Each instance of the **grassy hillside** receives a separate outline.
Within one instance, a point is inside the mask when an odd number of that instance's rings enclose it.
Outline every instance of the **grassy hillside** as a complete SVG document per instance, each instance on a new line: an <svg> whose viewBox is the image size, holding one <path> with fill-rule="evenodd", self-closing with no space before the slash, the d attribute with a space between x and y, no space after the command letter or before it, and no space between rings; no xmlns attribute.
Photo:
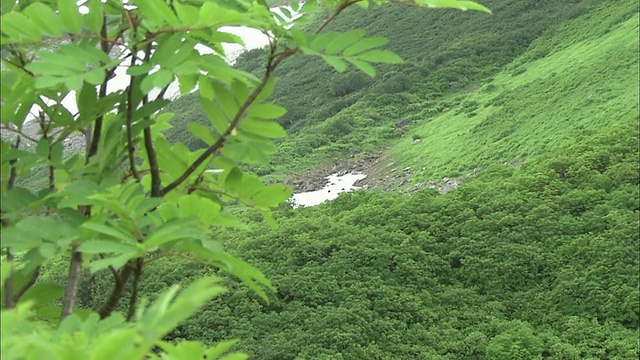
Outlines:
<svg viewBox="0 0 640 360"><path fill-rule="evenodd" d="M376 7L367 11L355 8L338 17L328 30L343 30L358 27L366 30L369 36L381 35L390 39L388 46L407 60L403 65L379 66L379 75L373 80L351 68L344 73L337 73L319 59L296 57L285 62L278 72L278 84L272 100L288 108L288 113L279 121L288 129L291 136L282 143L270 169L261 169L262 174L272 173L278 177L338 157L346 157L351 153L377 149L382 145L393 142L407 134L407 128L424 123L445 109L456 105L456 96L475 88L489 77L493 76L527 49L534 40L543 34L549 34L567 19L576 18L597 6L597 2L589 1L564 2L524 0L490 0L483 3L493 10L493 15L455 11L417 9L394 5ZM208 122L197 104L196 95L184 97L174 102L169 110L176 114L169 136L175 140L184 142L193 148L200 145L186 130L186 121L195 120L204 123ZM263 70L261 49L244 54L238 61L238 66L258 74Z"/></svg>
<svg viewBox="0 0 640 360"><path fill-rule="evenodd" d="M552 151L575 138L581 138L597 133L617 124L628 122L637 119L638 79L638 16L635 7L613 9L606 4L576 20L565 23L556 30L556 35L543 37L535 41L526 52L488 82L466 94L455 96L450 101L458 104L434 117L429 116L431 108L419 111L423 120L410 132L423 140L418 144L412 144L412 138L408 136L393 146L391 154L399 166L427 166L423 172L415 176L422 181L438 177L463 175L477 168L482 168L494 163L513 161L520 163L533 156Z"/></svg>

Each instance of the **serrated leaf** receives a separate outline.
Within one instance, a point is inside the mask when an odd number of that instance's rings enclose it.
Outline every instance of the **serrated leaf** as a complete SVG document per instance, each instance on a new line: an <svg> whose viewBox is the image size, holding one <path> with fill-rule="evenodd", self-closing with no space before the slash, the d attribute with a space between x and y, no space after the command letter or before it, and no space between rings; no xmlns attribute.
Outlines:
<svg viewBox="0 0 640 360"><path fill-rule="evenodd" d="M129 254L120 255L115 257L109 257L97 260L92 262L89 266L90 271L92 274L98 271L106 268L111 266L117 269L121 268L125 264L131 259L136 257Z"/></svg>
<svg viewBox="0 0 640 360"><path fill-rule="evenodd" d="M269 138L282 138L287 136L286 132L282 126L278 123L274 121L263 120L259 120L248 118L240 122L239 128L244 131Z"/></svg>
<svg viewBox="0 0 640 360"><path fill-rule="evenodd" d="M347 47L352 45L359 40L365 35L365 31L358 29L343 33L337 36L327 44L325 52L328 55L332 55L336 54Z"/></svg>
<svg viewBox="0 0 640 360"><path fill-rule="evenodd" d="M375 69L370 63L353 58L347 58L347 60L357 68L366 74L373 78L376 74L376 70Z"/></svg>
<svg viewBox="0 0 640 360"><path fill-rule="evenodd" d="M130 233L125 232L115 227L111 227L103 224L92 222L87 222L82 225L83 228L91 230L114 238L119 239L127 243L135 243L136 241L135 237Z"/></svg>
<svg viewBox="0 0 640 360"><path fill-rule="evenodd" d="M75 0L58 0L58 11L60 15L62 22L67 30L71 33L77 34L81 32L82 28L82 17L78 10L78 7Z"/></svg>
<svg viewBox="0 0 640 360"><path fill-rule="evenodd" d="M364 51L380 47L385 45L388 43L388 39L381 37L370 37L362 40L346 48L343 52L344 56L349 56L357 54Z"/></svg>
<svg viewBox="0 0 640 360"><path fill-rule="evenodd" d="M385 63L396 64L404 62L398 55L393 52L389 50L371 50L361 53L354 57L360 60L369 61L367 62Z"/></svg>
<svg viewBox="0 0 640 360"><path fill-rule="evenodd" d="M469 10L476 10L491 13L489 9L477 3L471 1L459 0L415 0L416 4L427 7L432 8L450 8L462 10L464 11Z"/></svg>
<svg viewBox="0 0 640 360"><path fill-rule="evenodd" d="M210 128L204 125L195 122L191 122L187 124L187 129L195 136L204 142L208 145L212 144L218 139L212 132Z"/></svg>
<svg viewBox="0 0 640 360"><path fill-rule="evenodd" d="M140 250L135 246L116 241L102 240L91 240L81 244L78 250L84 253L90 254L109 253L116 253L137 254Z"/></svg>
<svg viewBox="0 0 640 360"><path fill-rule="evenodd" d="M41 282L34 285L25 292L19 301L32 301L38 305L42 306L47 304L62 297L64 288L60 285L55 283Z"/></svg>
<svg viewBox="0 0 640 360"><path fill-rule="evenodd" d="M203 230L194 226L194 218L184 218L180 219L175 219L164 223L150 234L144 242L144 247L148 250L154 250L159 246L172 241L184 239L196 238L203 235Z"/></svg>
<svg viewBox="0 0 640 360"><path fill-rule="evenodd" d="M206 350L205 355L207 359L216 359L228 351L240 341L236 339L233 340L230 340L224 341L220 343L213 347Z"/></svg>
<svg viewBox="0 0 640 360"><path fill-rule="evenodd" d="M176 26L178 24L178 20L175 14L171 9L165 2L164 0L137 0L136 4L138 7L140 12L143 13L148 20L159 26L165 23L167 23L172 26Z"/></svg>
<svg viewBox="0 0 640 360"><path fill-rule="evenodd" d="M276 119L286 114L287 110L283 107L273 104L261 104L255 105L250 107L247 112L247 116L263 119Z"/></svg>
<svg viewBox="0 0 640 360"><path fill-rule="evenodd" d="M61 22L59 17L55 14L51 8L41 3L34 3L24 10L24 14L26 14L34 24L38 26L43 34L56 37L62 36L63 32L63 25Z"/></svg>
<svg viewBox="0 0 640 360"><path fill-rule="evenodd" d="M291 197L292 193L290 189L281 185L277 184L266 187L253 197L252 200L256 206L263 208L269 208L274 207Z"/></svg>
<svg viewBox="0 0 640 360"><path fill-rule="evenodd" d="M41 30L26 16L24 14L17 12L12 12L7 14L2 14L2 32L9 37L8 42L28 41L39 41L42 37ZM3 41L7 41L4 38Z"/></svg>
<svg viewBox="0 0 640 360"><path fill-rule="evenodd" d="M343 60L337 57L333 56L326 56L322 55L322 57L325 61L327 63L330 65L339 72L343 72L345 71L347 67L347 63Z"/></svg>

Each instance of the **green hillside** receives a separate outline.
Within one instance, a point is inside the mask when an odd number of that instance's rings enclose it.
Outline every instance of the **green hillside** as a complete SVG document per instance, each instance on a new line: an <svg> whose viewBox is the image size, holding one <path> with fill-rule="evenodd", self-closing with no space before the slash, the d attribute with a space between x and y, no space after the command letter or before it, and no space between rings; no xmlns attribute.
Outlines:
<svg viewBox="0 0 640 360"><path fill-rule="evenodd" d="M390 5L367 10L353 8L331 24L330 29L339 31L357 27L365 29L370 36L386 36L389 40L389 46L407 61L400 65L379 66L379 76L373 80L351 67L344 73L337 73L319 59L294 58L284 63L279 71L278 85L272 100L288 108L288 113L279 120L288 129L290 137L284 140L273 160L271 168L259 170L263 174L270 174L279 178L337 157L344 158L354 153L370 151L416 134L412 128L425 126L441 113L456 106L479 87L532 46L532 42L542 35L549 36L563 23L597 8L598 3L590 1L560 2L499 0L485 2L494 11L493 15L447 11L431 11ZM194 95L181 98L173 103L168 110L175 113L174 128L167 134L176 141L181 141L196 149L200 143L186 132L186 121L208 122ZM238 66L258 74L262 71L262 50L254 50L243 55L238 61ZM628 18L636 9L630 3L626 8L605 9L613 14L606 24ZM528 56L542 57L545 48ZM463 165L475 163L464 158ZM502 93L501 88L493 95Z"/></svg>
<svg viewBox="0 0 640 360"><path fill-rule="evenodd" d="M389 46L406 59L403 65L381 66L374 80L350 69L340 75L319 61L292 59L281 68L274 101L290 109L281 120L291 135L281 142L270 166L254 170L277 181L307 170L376 153L386 160L368 169L369 176L382 179L393 170L411 168L387 185L394 190L410 187L416 191L357 191L316 207L295 209L286 203L273 213L278 227L269 227L251 210L238 214L248 226L219 230L211 236L230 252L262 270L278 289L267 304L236 279L224 278L230 290L168 335L169 339L200 340L210 344L233 338L242 339L237 347L256 359L525 359L637 359L640 310L638 242L640 205L638 162L638 4L607 1L492 0L484 2L495 15L411 9L393 6L345 13L331 26L335 31L357 26L390 38ZM142 275L140 293L152 299L169 285L217 272L200 264L160 261L152 262ZM187 121L207 122L194 96L184 96L169 105L176 115L169 136L195 149L200 145L185 129ZM81 285L82 307L95 308L104 302L110 274L104 270ZM460 188L443 194L417 185L447 177L460 178ZM237 66L259 74L261 50L245 53ZM51 263L42 278L56 278L66 265Z"/></svg>

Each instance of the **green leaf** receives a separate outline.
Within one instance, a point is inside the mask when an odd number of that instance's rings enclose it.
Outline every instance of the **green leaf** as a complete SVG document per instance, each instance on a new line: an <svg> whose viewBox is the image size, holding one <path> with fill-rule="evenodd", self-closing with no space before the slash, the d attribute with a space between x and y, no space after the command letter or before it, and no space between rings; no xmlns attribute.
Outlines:
<svg viewBox="0 0 640 360"><path fill-rule="evenodd" d="M201 124L193 122L191 122L187 125L187 129L195 136L200 139L208 145L212 144L218 139L211 130L211 128Z"/></svg>
<svg viewBox="0 0 640 360"><path fill-rule="evenodd" d="M202 226L208 226L212 220L216 217L221 209L220 205L212 200L195 195L182 195L178 201L179 207L179 216L185 218L191 217L192 218L200 218Z"/></svg>
<svg viewBox="0 0 640 360"><path fill-rule="evenodd" d="M84 16L84 27L94 33L98 35L101 31L104 19L103 5L100 0L89 0L84 4L89 8L89 13Z"/></svg>
<svg viewBox="0 0 640 360"><path fill-rule="evenodd" d="M237 167L233 167L227 172L226 172L220 177L224 179L224 184L225 188L235 192L240 185L243 175L241 170Z"/></svg>
<svg viewBox="0 0 640 360"><path fill-rule="evenodd" d="M136 241L135 237L131 233L125 232L118 228L94 222L87 222L82 225L83 228L94 231L107 236L122 240L127 243L135 243Z"/></svg>
<svg viewBox="0 0 640 360"><path fill-rule="evenodd" d="M333 56L329 56L321 55L324 60L335 69L339 72L343 72L345 71L347 67L347 63L343 60L337 57Z"/></svg>
<svg viewBox="0 0 640 360"><path fill-rule="evenodd" d="M59 184L59 193L50 195L54 197L64 196L57 204L58 209L68 208L76 208L82 205L92 205L96 203L96 200L89 198L93 195L100 193L101 191L96 183L88 179L80 179L67 184Z"/></svg>
<svg viewBox="0 0 640 360"><path fill-rule="evenodd" d="M19 187L14 187L5 193L1 200L2 212L19 212L33 205L33 203L37 201L38 197L25 188Z"/></svg>
<svg viewBox="0 0 640 360"><path fill-rule="evenodd" d="M276 119L286 114L287 110L283 107L273 104L261 104L255 105L250 107L247 112L247 116L263 119Z"/></svg>
<svg viewBox="0 0 640 360"><path fill-rule="evenodd" d="M55 283L45 282L39 282L27 290L21 298L20 301L32 301L40 306L48 305L47 304L62 297L64 289L61 285Z"/></svg>
<svg viewBox="0 0 640 360"><path fill-rule="evenodd" d="M97 260L92 262L89 267L91 274L95 273L100 270L104 269L111 266L117 269L121 268L125 264L130 260L136 257L138 257L131 254L125 254L114 257L109 257L102 259Z"/></svg>
<svg viewBox="0 0 640 360"><path fill-rule="evenodd" d="M327 55L332 55L336 54L347 47L353 45L357 41L361 39L365 34L365 30L354 30L341 34L337 36L327 44L325 51Z"/></svg>
<svg viewBox="0 0 640 360"><path fill-rule="evenodd" d="M136 254L140 252L138 248L135 246L115 241L103 240L92 240L82 243L78 249L78 250L84 253L90 254L109 253L115 253Z"/></svg>
<svg viewBox="0 0 640 360"><path fill-rule="evenodd" d="M371 62L383 63L387 63L396 64L404 62L398 55L393 52L389 50L372 50L358 54L355 58Z"/></svg>
<svg viewBox="0 0 640 360"><path fill-rule="evenodd" d="M149 74L147 73L152 70L153 66L149 63L144 63L144 64L133 66L127 68L127 74L131 76L136 76Z"/></svg>
<svg viewBox="0 0 640 360"><path fill-rule="evenodd" d="M146 250L153 250L162 245L177 240L198 238L204 234L203 230L195 226L194 218L183 218L179 219L175 219L164 223L150 234L143 243Z"/></svg>
<svg viewBox="0 0 640 360"><path fill-rule="evenodd" d="M94 85L84 84L81 90L77 95L77 104L80 116L87 119L91 118L95 113L96 115L98 100L97 93Z"/></svg>
<svg viewBox="0 0 640 360"><path fill-rule="evenodd" d="M55 14L51 8L41 3L34 3L24 10L24 12L40 29L42 34L57 37L62 36L64 29L59 17Z"/></svg>
<svg viewBox="0 0 640 360"><path fill-rule="evenodd" d="M291 189L278 184L276 184L264 188L262 191L255 195L252 199L255 205L261 208L267 208L274 207L291 197Z"/></svg>
<svg viewBox="0 0 640 360"><path fill-rule="evenodd" d="M274 121L259 120L248 118L240 122L239 127L241 130L269 138L282 138L287 136L286 132L282 126L278 123Z"/></svg>
<svg viewBox="0 0 640 360"><path fill-rule="evenodd" d="M224 341L209 349L205 352L206 359L216 359L228 351L234 346L239 343L239 340L235 339L234 340L230 340Z"/></svg>
<svg viewBox="0 0 640 360"><path fill-rule="evenodd" d="M170 7L166 4L164 0L137 0L136 5L141 13L145 15L145 18L151 21L155 24L159 26L164 25L162 24L167 23L172 26L178 26L178 19Z"/></svg>
<svg viewBox="0 0 640 360"><path fill-rule="evenodd" d="M161 89L170 84L173 80L174 76L172 72L170 70L166 69L162 69L153 75L155 75L153 82L154 87Z"/></svg>
<svg viewBox="0 0 640 360"><path fill-rule="evenodd" d="M174 286L159 297L149 309L144 313L139 321L145 333L145 340L150 342L161 338L201 308L206 303L210 300L226 291L226 289L218 284L218 279L210 277L206 277L197 280L192 283L186 288L171 302L178 290L178 286Z"/></svg>
<svg viewBox="0 0 640 360"><path fill-rule="evenodd" d="M31 41L39 41L42 37L41 30L28 18L24 14L17 12L13 12L2 15L2 33L9 36L8 42ZM8 40L3 39L3 43Z"/></svg>
<svg viewBox="0 0 640 360"><path fill-rule="evenodd" d="M4 289L5 280L11 275L11 269L13 265L12 263L7 261L3 258L3 261L1 265L1 282L0 286Z"/></svg>
<svg viewBox="0 0 640 360"><path fill-rule="evenodd" d="M433 8L452 8L462 10L464 11L469 10L476 10L491 13L489 9L481 5L471 1L459 0L415 0L416 4L426 7Z"/></svg>
<svg viewBox="0 0 640 360"><path fill-rule="evenodd" d="M370 37L362 40L346 48L343 52L344 56L349 56L357 54L361 52L382 46L388 44L388 39L381 37Z"/></svg>
<svg viewBox="0 0 640 360"><path fill-rule="evenodd" d="M376 74L376 70L375 69L370 63L352 58L347 58L347 62L348 61L360 70L366 74L373 78Z"/></svg>
<svg viewBox="0 0 640 360"><path fill-rule="evenodd" d="M82 28L82 17L78 11L78 7L75 0L58 0L58 9L62 22L70 33L77 34L81 32Z"/></svg>

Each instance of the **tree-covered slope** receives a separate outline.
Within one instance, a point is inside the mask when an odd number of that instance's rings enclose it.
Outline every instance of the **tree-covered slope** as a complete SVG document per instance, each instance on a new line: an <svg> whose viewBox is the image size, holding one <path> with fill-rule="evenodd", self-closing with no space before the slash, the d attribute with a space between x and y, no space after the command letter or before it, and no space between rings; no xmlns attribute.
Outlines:
<svg viewBox="0 0 640 360"><path fill-rule="evenodd" d="M263 270L279 290L268 305L258 300L246 287L230 282L233 290L175 331L171 337L216 341L234 336L243 339L240 346L256 359L633 359L637 357L638 293L637 252L638 216L637 125L629 122L599 134L565 144L560 154L547 155L518 168L496 165L445 196L427 190L411 195L392 193L362 192L342 195L336 200L316 208L284 209L277 213L277 229L254 223L248 231L232 230L214 234L229 250ZM206 273L208 269L173 263L159 263L145 276L146 294L156 293L166 283L179 282Z"/></svg>
<svg viewBox="0 0 640 360"><path fill-rule="evenodd" d="M234 279L227 280L231 291L174 331L169 338L199 339L211 343L237 336L241 348L257 359L638 359L637 336L640 313L638 282L639 185L638 162L638 15L634 4L609 2L491 1L495 16L422 12L422 18L408 13L386 19L384 12L342 19L370 29L387 29L386 36L404 32L410 38L394 48L409 61L372 80L350 71L337 75L318 63L290 64L281 76L278 101L292 108L291 137L282 142L272 170L280 175L357 150L370 150L385 145L395 168L411 167L407 178L416 183L446 176L464 176L478 168L457 190L441 195L427 188L409 194L372 192L349 193L319 207L296 209L284 205L276 214L277 229L258 222L253 212L242 215L249 226L246 230L230 229L211 234L223 247L262 270L278 289L267 305ZM210 268L184 263L158 261L144 275L142 293L151 298L168 285L213 272ZM182 116L199 118L195 97L185 97L175 102L175 139L190 140L180 128ZM83 306L94 307L102 302L104 272L85 284ZM415 29L445 29L441 44ZM251 52L244 58L244 68L255 71L259 52ZM341 85L365 84L355 90ZM428 44L418 50L418 37ZM436 54L445 54L437 65Z"/></svg>

